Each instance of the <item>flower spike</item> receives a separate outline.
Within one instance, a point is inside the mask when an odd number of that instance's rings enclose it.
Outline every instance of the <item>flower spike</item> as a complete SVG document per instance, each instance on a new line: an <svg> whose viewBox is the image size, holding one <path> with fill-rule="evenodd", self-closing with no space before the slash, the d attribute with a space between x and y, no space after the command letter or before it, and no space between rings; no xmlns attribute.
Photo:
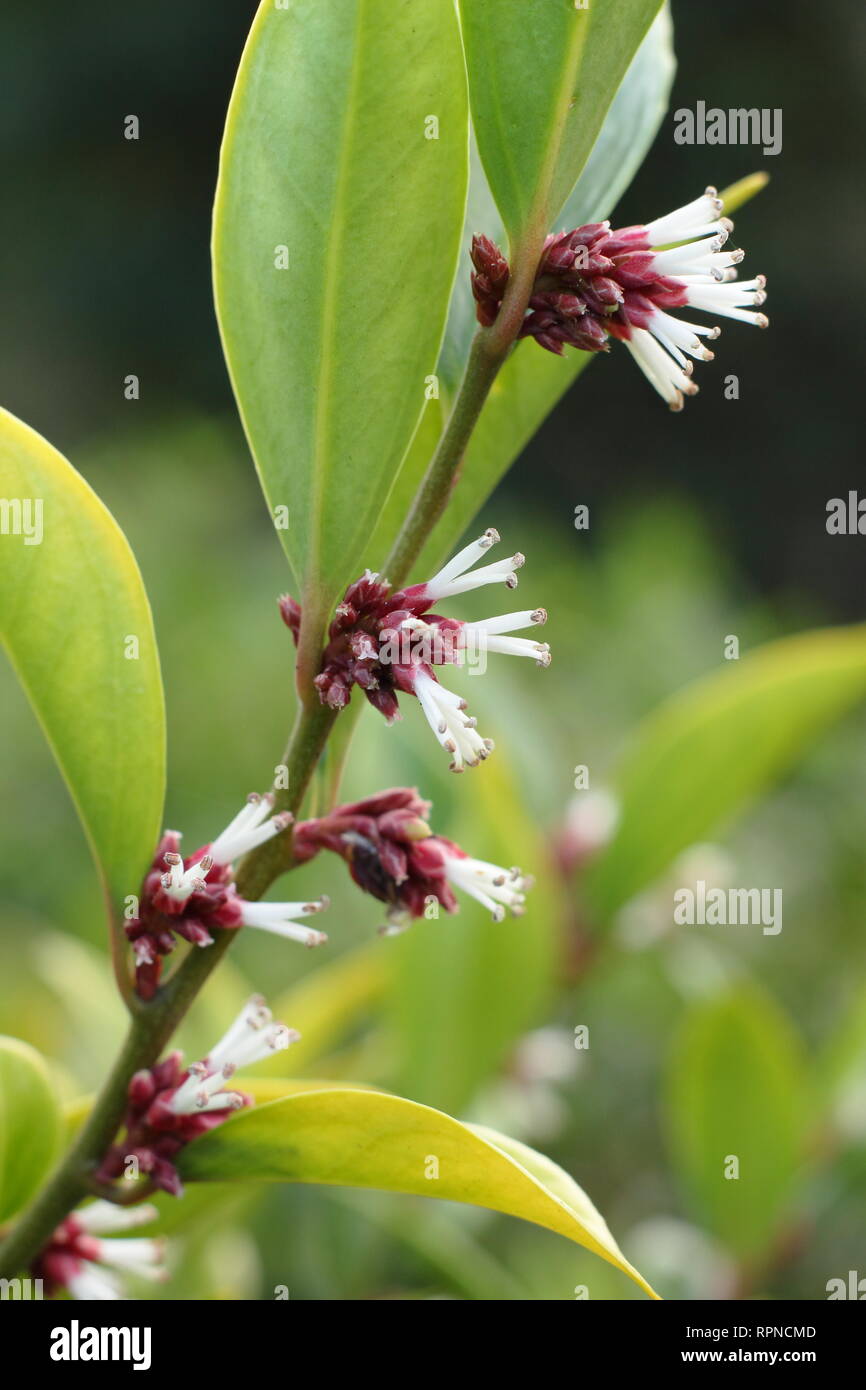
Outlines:
<svg viewBox="0 0 866 1390"><path fill-rule="evenodd" d="M42 1280L44 1290L51 1298L64 1290L73 1300L120 1300L126 1297L121 1275L125 1274L150 1281L160 1281L168 1277L163 1263L165 1242L158 1238L103 1239L102 1237L149 1223L158 1217L157 1209L150 1204L124 1208L100 1199L72 1213L57 1228L32 1265L32 1275Z"/></svg>
<svg viewBox="0 0 866 1390"><path fill-rule="evenodd" d="M519 551L499 561L480 564L501 538L492 527L450 559L430 580L393 592L386 580L369 571L347 590L331 625L321 671L315 681L321 702L337 710L347 705L356 684L389 723L400 717L399 693L415 696L438 742L450 754L452 771L460 772L485 760L495 745L477 731L475 719L466 712L466 700L441 682L437 667L471 665L477 671L488 653L533 657L539 666L550 665L550 645L509 634L546 622L545 609L524 610L470 623L432 611L443 600L493 584L515 589L525 558ZM296 638L300 619L297 605L285 598L280 600L280 612Z"/></svg>
<svg viewBox="0 0 866 1390"><path fill-rule="evenodd" d="M299 824L296 830L296 852L303 863L325 848L342 856L353 879L363 890L389 906L383 933L391 935L404 930L413 919L424 916L433 902L451 914L459 909L454 889L478 900L498 922L509 912L518 917L525 909L525 895L534 882L517 868L508 869L468 856L458 845L432 832L427 822L431 807L411 788L395 788L364 800L337 807L325 817Z"/></svg>
<svg viewBox="0 0 866 1390"><path fill-rule="evenodd" d="M723 203L715 188L709 187L698 199L647 224L612 230L608 222L592 224L548 237L520 337L533 337L546 350L561 356L565 345L589 352L608 351L610 337L624 341L637 365L672 410L681 410L685 397L696 393L691 359L708 362L714 356L701 339L717 339L721 330L674 317L669 311L688 307L763 328L769 323L761 308L766 299L764 275L737 282L737 269L745 253L727 246L734 224L722 215ZM479 321L487 326L496 320L502 297L473 253L473 287ZM508 267L497 248L485 238L480 254L485 267L503 261L497 284L505 287Z"/></svg>
<svg viewBox="0 0 866 1390"><path fill-rule="evenodd" d="M202 1060L184 1069L181 1053L175 1052L151 1069L136 1073L129 1083L126 1115L123 1121L123 1138L110 1147L97 1174L98 1179L109 1184L124 1174L129 1157L136 1158L140 1172L147 1174L154 1185L173 1195L181 1195L182 1187L174 1160L185 1145L229 1118L234 1111L253 1104L251 1096L229 1085L237 1071L269 1057L300 1039L299 1032L274 1022L262 996L253 996L244 1006L224 1036Z"/></svg>
<svg viewBox="0 0 866 1390"><path fill-rule="evenodd" d="M325 897L313 902L259 903L241 898L235 885L234 862L286 830L293 822L289 812L273 814L274 796L253 793L240 811L215 840L185 859L180 852L181 836L177 831L166 831L140 893L138 916L126 923L125 930L136 959L136 991L145 999L152 997L159 983L163 958L174 950L177 935L200 948L212 945L214 929L256 928L312 947L326 942L326 934L298 924L297 919L325 909L329 901Z"/></svg>

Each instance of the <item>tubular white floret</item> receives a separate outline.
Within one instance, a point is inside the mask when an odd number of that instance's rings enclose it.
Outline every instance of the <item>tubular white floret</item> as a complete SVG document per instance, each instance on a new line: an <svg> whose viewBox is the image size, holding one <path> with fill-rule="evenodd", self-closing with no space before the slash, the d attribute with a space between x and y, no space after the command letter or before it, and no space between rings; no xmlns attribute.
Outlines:
<svg viewBox="0 0 866 1390"><path fill-rule="evenodd" d="M68 1278L66 1288L73 1299L84 1301L104 1301L125 1300L122 1282L115 1276L88 1261L82 1261L80 1269Z"/></svg>
<svg viewBox="0 0 866 1390"><path fill-rule="evenodd" d="M762 313L754 311L754 306L762 306L766 300L766 277L758 276L752 280L727 284L723 283L705 282L690 283L687 287L689 304L706 312L764 327L768 326L768 318Z"/></svg>
<svg viewBox="0 0 866 1390"><path fill-rule="evenodd" d="M72 1214L75 1220L88 1235L99 1236L149 1223L158 1217L158 1209L150 1204L142 1204L131 1207L125 1207L103 1200L96 1200Z"/></svg>
<svg viewBox="0 0 866 1390"><path fill-rule="evenodd" d="M178 853L169 850L164 856L164 860L168 867L167 872L161 877L161 885L166 894L179 903L186 902L195 891L204 891L206 884L206 876L213 864L213 860L209 853L184 870L182 856Z"/></svg>
<svg viewBox="0 0 866 1390"><path fill-rule="evenodd" d="M701 337L717 338L720 332L718 328L694 324L678 319L663 311L657 309L652 320L650 331L683 368L687 367L684 353L700 360L713 361L714 353L700 342Z"/></svg>
<svg viewBox="0 0 866 1390"><path fill-rule="evenodd" d="M224 1085L238 1070L254 1064L287 1047L301 1036L296 1031L274 1022L262 996L253 996L244 1006L224 1036L214 1047L205 1059L192 1065L188 1074L169 1101L169 1108L177 1115L241 1107L244 1102L242 1094L223 1089Z"/></svg>
<svg viewBox="0 0 866 1390"><path fill-rule="evenodd" d="M480 621L464 623L459 632L459 646L474 651L481 649L502 654L531 657L540 665L547 666L551 660L549 644L505 635L529 627L543 624L547 619L546 609L535 609L516 612Z"/></svg>
<svg viewBox="0 0 866 1390"><path fill-rule="evenodd" d="M415 676L414 690L426 718L438 741L452 756L451 771L461 772L465 766L474 767L488 756L494 746L491 740L482 738L475 729L476 720L465 714L465 701L453 692L444 687L423 669L419 669Z"/></svg>
<svg viewBox="0 0 866 1390"><path fill-rule="evenodd" d="M165 1243L163 1239L130 1238L100 1241L98 1258L100 1265L134 1274L138 1277L152 1281L159 1281L165 1278L165 1271L163 1266Z"/></svg>
<svg viewBox="0 0 866 1390"><path fill-rule="evenodd" d="M94 1259L80 1259L79 1268L69 1278L66 1286L73 1299L90 1301L122 1300L126 1297L123 1284L113 1271L117 1270L149 1281L158 1281L167 1277L164 1265L165 1242L163 1238L136 1238L102 1239L103 1234L131 1228L154 1220L159 1214L154 1206L146 1204L130 1208L120 1207L100 1199L73 1213L74 1220L88 1236L97 1237L97 1252Z"/></svg>
<svg viewBox="0 0 866 1390"><path fill-rule="evenodd" d="M246 926L266 931L310 947L321 945L327 941L327 935L323 932L302 926L295 920L299 917L313 915L328 907L328 898L323 896L321 899L307 902L274 903L270 902L241 902L241 922Z"/></svg>
<svg viewBox="0 0 866 1390"><path fill-rule="evenodd" d="M650 245L658 246L702 236L721 230L730 230L728 219L721 218L723 203L715 188L709 186L703 195L680 208L649 223L646 228Z"/></svg>
<svg viewBox="0 0 866 1390"><path fill-rule="evenodd" d="M426 593L432 602L493 583L505 583L508 588L515 588L518 582L516 572L525 562L525 557L519 553L505 559L474 570L470 569L500 538L498 532L491 527L479 538L457 554L425 586Z"/></svg>
<svg viewBox="0 0 866 1390"><path fill-rule="evenodd" d="M455 887L469 894L489 910L496 921L503 921L507 909L514 915L521 915L525 910L525 893L532 885L532 879L522 875L518 868L505 869L497 865L473 858L447 855L445 866L446 876Z"/></svg>
<svg viewBox="0 0 866 1390"><path fill-rule="evenodd" d="M221 866L228 865L272 838L291 824L292 816L288 813L281 813L275 816L271 815L274 799L272 793L262 796L254 793L249 796L246 804L225 829L210 846L209 854L213 862Z"/></svg>
<svg viewBox="0 0 866 1390"><path fill-rule="evenodd" d="M684 395L695 395L699 387L690 379L691 363L683 367L658 343L651 333L643 329L634 329L632 336L625 344L650 382L674 411L682 409Z"/></svg>

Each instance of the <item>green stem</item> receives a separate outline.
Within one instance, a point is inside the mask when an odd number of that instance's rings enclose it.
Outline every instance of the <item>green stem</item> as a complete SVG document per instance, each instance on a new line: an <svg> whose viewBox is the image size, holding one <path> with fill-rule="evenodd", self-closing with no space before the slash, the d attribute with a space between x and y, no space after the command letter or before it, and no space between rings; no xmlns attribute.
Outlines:
<svg viewBox="0 0 866 1390"><path fill-rule="evenodd" d="M134 1001L132 1021L124 1045L75 1142L34 1202L22 1215L0 1249L0 1277L11 1278L29 1264L70 1210L91 1191L93 1174L120 1127L126 1107L128 1082L135 1071L153 1067L190 1005L237 935L235 930L223 930L208 949L191 949L178 969L150 1002ZM284 759L289 773L289 786L276 792L279 809L298 810L334 720L334 712L319 707L311 711L300 710ZM290 831L246 857L236 878L241 895L250 900L264 892L290 858Z"/></svg>
<svg viewBox="0 0 866 1390"><path fill-rule="evenodd" d="M402 586L432 531L444 512L456 483L469 442L495 379L514 347L532 291L541 248L536 240L515 257L508 288L495 324L475 334L463 377L449 419L408 514L384 567L384 572L394 589Z"/></svg>
<svg viewBox="0 0 866 1390"><path fill-rule="evenodd" d="M11 1278L32 1261L70 1210L92 1189L95 1171L123 1121L129 1080L136 1071L153 1067L190 1005L237 935L237 931L223 930L208 949L191 949L178 969L150 1001L128 1000L133 1017L124 1046L75 1142L34 1202L22 1215L0 1249L0 1277ZM537 237L514 257L511 279L495 325L476 334L451 416L390 556L386 571L395 585L402 584L446 506L468 444L494 380L514 346L530 298L541 248ZM311 684L315 666L308 636L297 673L301 701L284 759L288 785L275 787L275 809L297 813L334 724L337 713L319 704ZM293 860L290 830L245 857L235 878L240 895L248 900L258 899Z"/></svg>

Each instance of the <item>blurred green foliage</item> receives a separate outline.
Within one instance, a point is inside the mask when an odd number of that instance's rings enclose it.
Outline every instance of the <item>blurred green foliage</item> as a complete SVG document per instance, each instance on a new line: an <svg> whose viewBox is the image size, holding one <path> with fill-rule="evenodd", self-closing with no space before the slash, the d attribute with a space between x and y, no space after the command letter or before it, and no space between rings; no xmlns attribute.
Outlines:
<svg viewBox="0 0 866 1390"><path fill-rule="evenodd" d="M329 946L310 954L247 931L195 1007L179 1039L190 1055L205 1051L247 989L265 985L285 1021L309 1029L296 1055L300 1073L368 1081L501 1129L542 1148L581 1182L630 1258L666 1297L824 1297L827 1280L859 1266L866 1201L866 1010L863 991L866 811L853 770L866 764L866 718L856 711L804 752L796 771L728 829L721 845L697 847L625 907L602 938L554 854L574 805L574 768L588 763L593 791L609 785L639 721L690 680L720 671L725 635L737 633L743 658L761 643L821 621L795 601L755 599L696 510L666 499L608 510L603 524L576 532L570 510L516 514L496 496L481 519L526 553L521 600L550 608L551 669L491 656L487 674L455 676L497 752L485 768L452 778L417 709L404 700L404 720L389 729L368 709L360 717L341 793L347 799L389 784L416 784L434 803L433 826L481 857L520 864L538 880L526 918L496 926L471 902L455 918L422 922L397 941L377 938L378 904L357 892L338 860L322 856L297 874L291 894L330 893ZM161 427L95 441L74 460L128 533L152 600L166 684L169 727L169 823L190 847L211 838L247 791L270 783L292 712L292 651L274 599L289 583L284 561L257 492L236 426L213 420L166 420ZM412 1198L288 1187L265 1192L195 1186L182 1204L160 1200L180 1238L169 1298L271 1297L281 1284L297 1299L420 1297L571 1299L585 1285L592 1299L641 1297L624 1277L552 1235L479 1210ZM6 816L2 860L5 915L0 945L0 1017L3 1029L45 1052L66 1099L91 1089L103 1075L123 1025L112 991L99 892L76 817L24 698L4 669ZM784 888L784 930L772 937L753 927L673 927L672 888L702 875ZM761 1219L727 1223L721 1161L734 1148L716 1115L747 1087L757 1088L736 1119L743 1152L769 1154ZM453 610L467 618L489 612L489 599L470 593ZM589 1049L574 1048L575 1028L588 1028Z"/></svg>

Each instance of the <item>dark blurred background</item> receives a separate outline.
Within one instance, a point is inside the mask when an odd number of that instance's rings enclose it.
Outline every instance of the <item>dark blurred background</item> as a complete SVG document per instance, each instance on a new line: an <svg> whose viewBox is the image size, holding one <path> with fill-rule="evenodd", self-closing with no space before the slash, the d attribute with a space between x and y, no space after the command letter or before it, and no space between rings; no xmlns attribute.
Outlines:
<svg viewBox="0 0 866 1390"><path fill-rule="evenodd" d="M679 65L671 111L702 99L711 105L783 108L784 151L771 159L752 148L676 146L672 113L621 209L622 222L649 219L689 199L711 181L722 187L756 168L767 168L773 183L738 218L737 237L748 250L747 270L770 276L769 335L730 325L715 364L700 370L702 395L681 417L660 424L658 401L619 351L565 400L506 484L522 501L553 508L567 528L576 502L589 502L612 525L621 501L675 491L698 500L724 552L769 597L784 589L833 618L861 616L865 540L825 534L826 500L866 483L860 446L858 372L866 297L866 263L862 256L865 8L853 0L730 0L724 7L684 0L673 4ZM221 130L233 76L255 5L252 0L153 0L145 7L91 0L71 6L7 4L1 20L0 135L4 176L2 401L75 459L92 437L203 412L236 424L212 309L208 251L210 212ZM141 401L125 403L122 380L130 372L141 377ZM725 401L722 385L728 371L740 377L740 400ZM124 140L123 121L130 113L140 117L140 140ZM543 461L543 497L539 497L537 461Z"/></svg>

